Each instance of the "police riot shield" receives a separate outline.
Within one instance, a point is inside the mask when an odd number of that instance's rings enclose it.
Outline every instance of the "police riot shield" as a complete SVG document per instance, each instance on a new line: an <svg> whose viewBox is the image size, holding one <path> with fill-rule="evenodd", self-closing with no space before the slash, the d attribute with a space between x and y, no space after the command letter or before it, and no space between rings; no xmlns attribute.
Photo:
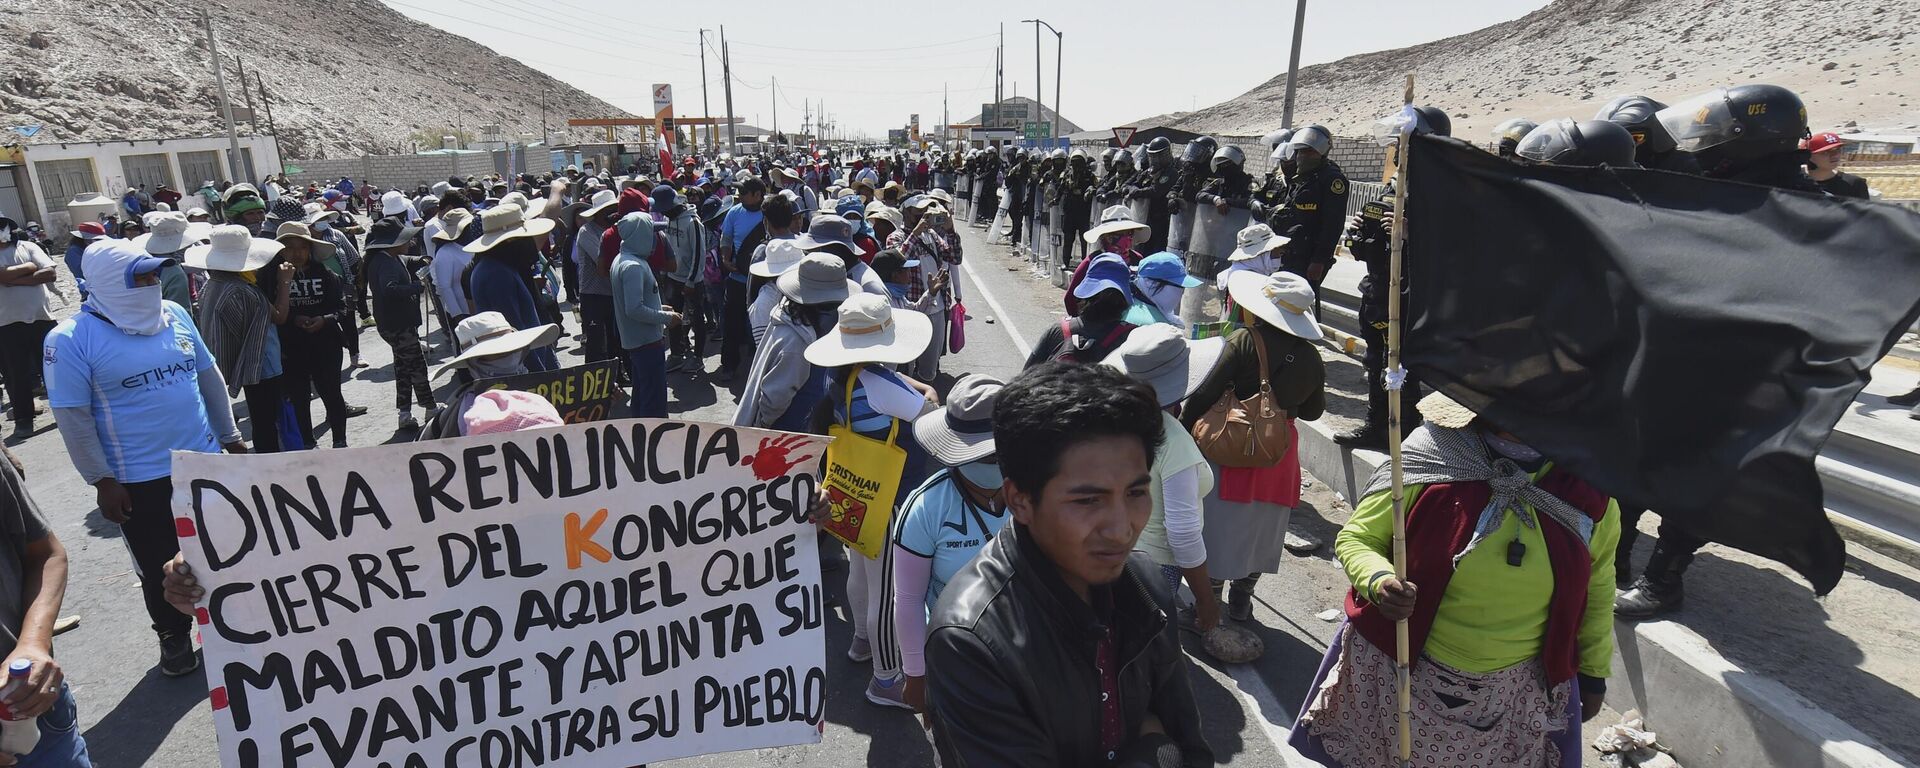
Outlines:
<svg viewBox="0 0 1920 768"><path fill-rule="evenodd" d="M1034 263L1036 271L1044 272L1047 262L1046 253L1051 221L1045 201L1055 187L1053 183L1044 182L1035 186L1035 192L1028 201L1030 216L1027 238L1030 257Z"/></svg>
<svg viewBox="0 0 1920 768"><path fill-rule="evenodd" d="M1194 256L1189 262L1198 261L1201 256L1211 257L1216 263L1224 264L1236 246L1238 232L1252 223L1251 212L1245 208L1229 207L1224 215L1213 205L1198 204L1194 224L1188 244L1188 253ZM1202 275L1195 276L1211 277L1211 273Z"/></svg>
<svg viewBox="0 0 1920 768"><path fill-rule="evenodd" d="M1148 197L1143 196L1127 200L1126 204L1129 208L1133 219L1138 222L1147 223L1152 221L1151 212L1151 204ZM1152 191L1150 187L1145 192L1150 195ZM1094 221L1099 221L1097 214Z"/></svg>
<svg viewBox="0 0 1920 768"><path fill-rule="evenodd" d="M1187 253L1194 225L1194 210L1196 203L1182 199L1178 208L1171 213L1166 237L1167 249L1172 252L1183 256Z"/></svg>
<svg viewBox="0 0 1920 768"><path fill-rule="evenodd" d="M1048 226L1048 236L1043 242L1043 246L1046 250L1046 259L1049 266L1050 279L1056 287L1064 287L1067 274L1065 260L1068 233L1064 216L1064 207L1058 200L1054 200L1047 208Z"/></svg>
<svg viewBox="0 0 1920 768"><path fill-rule="evenodd" d="M1196 324L1216 322L1222 319L1225 311L1224 302L1215 279L1226 264L1236 245L1237 233L1251 223L1251 211L1241 208L1229 208L1225 214L1212 205L1196 205L1193 218L1194 223L1184 260L1189 274L1204 281L1203 285L1188 290L1182 295L1181 318L1191 327Z"/></svg>
<svg viewBox="0 0 1920 768"><path fill-rule="evenodd" d="M956 220L967 221L970 217L972 202L973 182L972 175L963 172L958 174L955 179L956 185L954 191L956 210L951 212Z"/></svg>

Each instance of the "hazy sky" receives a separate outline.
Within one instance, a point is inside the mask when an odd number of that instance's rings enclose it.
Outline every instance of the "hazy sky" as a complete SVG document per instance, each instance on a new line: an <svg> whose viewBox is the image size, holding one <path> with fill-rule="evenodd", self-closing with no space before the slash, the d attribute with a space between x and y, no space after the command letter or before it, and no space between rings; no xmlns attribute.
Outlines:
<svg viewBox="0 0 1920 768"><path fill-rule="evenodd" d="M970 118L992 96L994 47L1001 22L1005 22L1007 93L1034 95L1034 25L1019 23L1035 13L1065 34L1061 113L1085 129L1099 129L1152 115L1225 101L1286 70L1295 4L1284 0L1179 0L1175 2L965 0L953 3L865 3L841 6L737 0L716 2L656 2L652 0L381 0L402 14L476 41L638 115L652 115L650 83L672 83L676 115L702 115L699 28L710 29L707 81L714 114L725 114L718 60L718 25L725 24L733 62L735 116L771 128L776 108L781 129L798 129L806 106L821 103L838 126L880 136L919 112L923 127L939 124L944 84L952 121ZM1302 65L1460 34L1523 15L1547 4L1546 0L1478 0L1440 3L1429 0L1308 0ZM1055 36L1042 30L1042 96L1050 107L1054 101Z"/></svg>

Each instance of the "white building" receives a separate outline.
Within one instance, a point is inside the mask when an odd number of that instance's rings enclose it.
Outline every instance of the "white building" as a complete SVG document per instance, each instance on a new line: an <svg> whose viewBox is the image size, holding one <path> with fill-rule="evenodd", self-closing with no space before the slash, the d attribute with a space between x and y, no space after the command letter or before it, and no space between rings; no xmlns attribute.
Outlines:
<svg viewBox="0 0 1920 768"><path fill-rule="evenodd" d="M64 205L81 193L96 192L118 200L127 188L145 185L149 193L162 184L191 196L205 181L244 181L258 185L267 174L281 170L281 160L270 136L240 136L242 179L233 179L228 160L229 141L223 137L22 144L0 147L0 209L19 221L38 220L51 232L63 232L70 226Z"/></svg>

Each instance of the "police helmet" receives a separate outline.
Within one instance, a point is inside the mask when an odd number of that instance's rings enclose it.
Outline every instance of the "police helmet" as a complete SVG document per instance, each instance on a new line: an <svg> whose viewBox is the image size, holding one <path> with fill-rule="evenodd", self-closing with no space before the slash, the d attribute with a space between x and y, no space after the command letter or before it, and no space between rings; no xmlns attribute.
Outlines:
<svg viewBox="0 0 1920 768"><path fill-rule="evenodd" d="M1327 155L1331 148L1331 134L1325 127L1316 124L1303 127L1294 132L1285 146L1310 149L1322 156Z"/></svg>
<svg viewBox="0 0 1920 768"><path fill-rule="evenodd" d="M1146 153L1156 155L1165 154L1170 151L1171 143L1166 137L1162 136L1153 138L1142 150Z"/></svg>
<svg viewBox="0 0 1920 768"><path fill-rule="evenodd" d="M1515 154L1530 161L1557 165L1635 167L1635 146L1632 135L1623 127L1607 120L1593 120L1577 123L1570 118L1561 118L1539 126L1519 141Z"/></svg>
<svg viewBox="0 0 1920 768"><path fill-rule="evenodd" d="M1243 167L1245 163L1245 154L1238 146L1229 145L1218 148L1213 154L1210 161L1210 168L1216 173L1221 171L1223 167L1230 164L1237 169Z"/></svg>
<svg viewBox="0 0 1920 768"><path fill-rule="evenodd" d="M1048 154L1048 159L1053 160L1063 160L1068 158L1068 151L1062 148L1056 148Z"/></svg>
<svg viewBox="0 0 1920 768"><path fill-rule="evenodd" d="M1451 136L1451 121L1449 116L1442 110L1436 107L1428 106L1418 106L1413 108L1416 114L1417 121L1412 133L1445 136Z"/></svg>
<svg viewBox="0 0 1920 768"><path fill-rule="evenodd" d="M1070 161L1074 161L1082 163L1086 163L1090 160L1089 155L1082 149L1077 148L1072 150L1069 156Z"/></svg>
<svg viewBox="0 0 1920 768"><path fill-rule="evenodd" d="M1272 148L1269 157L1270 164L1277 166L1284 161L1291 158L1292 144L1284 142Z"/></svg>
<svg viewBox="0 0 1920 768"><path fill-rule="evenodd" d="M1284 128L1267 134L1262 137L1263 144L1271 149L1276 148L1285 144L1294 132L1294 129L1288 128Z"/></svg>
<svg viewBox="0 0 1920 768"><path fill-rule="evenodd" d="M1539 125L1535 122L1524 118L1512 118L1501 123L1493 129L1493 141L1496 146L1496 154L1504 157L1514 154L1516 148L1525 137Z"/></svg>
<svg viewBox="0 0 1920 768"><path fill-rule="evenodd" d="M1695 154L1703 170L1712 174L1756 158L1797 149L1800 141L1809 136L1804 104L1796 94L1783 87L1765 84L1749 84L1711 91L1658 111L1657 117L1679 150Z"/></svg>
<svg viewBox="0 0 1920 768"><path fill-rule="evenodd" d="M1197 164L1209 161L1217 148L1218 144L1214 138L1207 136L1200 136L1191 140L1186 144L1181 160L1189 164Z"/></svg>
<svg viewBox="0 0 1920 768"><path fill-rule="evenodd" d="M1136 152L1130 152L1123 149L1116 149L1112 159L1112 166L1116 168L1123 167L1130 169L1136 168L1135 157L1140 148L1136 148Z"/></svg>
<svg viewBox="0 0 1920 768"><path fill-rule="evenodd" d="M1132 159L1136 168L1144 169L1149 165L1148 157L1151 153L1150 145L1135 146ZM1164 150L1166 145L1163 145L1163 149L1162 156L1166 154Z"/></svg>
<svg viewBox="0 0 1920 768"><path fill-rule="evenodd" d="M1650 155L1672 152L1677 145L1657 118L1657 113L1668 105L1642 95L1625 95L1613 99L1596 113L1595 118L1613 122L1627 129L1639 148L1640 160L1644 163Z"/></svg>

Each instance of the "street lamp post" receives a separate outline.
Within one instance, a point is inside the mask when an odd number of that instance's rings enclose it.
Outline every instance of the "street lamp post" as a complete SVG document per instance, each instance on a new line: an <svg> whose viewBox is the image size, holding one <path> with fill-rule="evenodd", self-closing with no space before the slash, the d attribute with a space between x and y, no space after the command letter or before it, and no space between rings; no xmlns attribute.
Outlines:
<svg viewBox="0 0 1920 768"><path fill-rule="evenodd" d="M1044 26L1056 35L1056 85L1052 136L1056 139L1060 137L1060 79L1061 63L1063 59L1063 50L1064 34L1044 21L1036 18L1023 21L1022 23L1036 23L1036 104L1040 103L1038 96L1039 70L1039 27Z"/></svg>
<svg viewBox="0 0 1920 768"><path fill-rule="evenodd" d="M1293 124L1293 116L1295 97L1295 84L1299 62L1303 28L1307 0L1297 0L1295 21L1293 30L1290 60L1285 89L1282 122L1282 128L1291 128Z"/></svg>

